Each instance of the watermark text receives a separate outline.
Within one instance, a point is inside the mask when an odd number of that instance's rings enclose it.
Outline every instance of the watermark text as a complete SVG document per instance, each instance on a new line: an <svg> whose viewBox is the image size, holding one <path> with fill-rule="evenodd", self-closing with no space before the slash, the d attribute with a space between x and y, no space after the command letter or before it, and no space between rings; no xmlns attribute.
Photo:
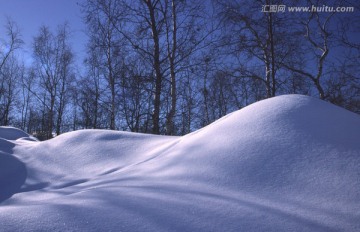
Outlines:
<svg viewBox="0 0 360 232"><path fill-rule="evenodd" d="M342 13L354 12L354 7L350 6L336 6L338 7L332 6L328 6L324 5L320 6L314 6L314 5L306 7L302 6L296 6L276 5L262 5L262 7L261 12L278 13L293 12L291 13L310 12L308 13L316 12L320 13L321 12L329 13L333 13L337 12Z"/></svg>

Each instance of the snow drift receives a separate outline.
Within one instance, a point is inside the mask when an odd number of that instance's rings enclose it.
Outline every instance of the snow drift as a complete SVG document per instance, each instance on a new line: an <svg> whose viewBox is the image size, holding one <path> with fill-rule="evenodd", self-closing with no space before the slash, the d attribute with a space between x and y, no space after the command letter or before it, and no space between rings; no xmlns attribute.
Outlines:
<svg viewBox="0 0 360 232"><path fill-rule="evenodd" d="M67 133L45 142L35 141L23 132L14 128L0 127L0 231L360 231L360 116L317 99L299 95L285 95L256 103L231 114L200 130L182 137L170 137L101 130L86 130Z"/></svg>

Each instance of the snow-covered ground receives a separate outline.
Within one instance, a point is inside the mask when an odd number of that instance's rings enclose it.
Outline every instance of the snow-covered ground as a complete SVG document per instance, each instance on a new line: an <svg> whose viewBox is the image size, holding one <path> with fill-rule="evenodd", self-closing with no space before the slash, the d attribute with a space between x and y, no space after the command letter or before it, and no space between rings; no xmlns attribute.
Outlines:
<svg viewBox="0 0 360 232"><path fill-rule="evenodd" d="M256 103L231 114L200 130L182 137L168 137L102 130L85 130L67 133L45 142L39 142L18 129L7 127L0 127L0 231L360 231L360 116L317 99L299 95L285 95Z"/></svg>

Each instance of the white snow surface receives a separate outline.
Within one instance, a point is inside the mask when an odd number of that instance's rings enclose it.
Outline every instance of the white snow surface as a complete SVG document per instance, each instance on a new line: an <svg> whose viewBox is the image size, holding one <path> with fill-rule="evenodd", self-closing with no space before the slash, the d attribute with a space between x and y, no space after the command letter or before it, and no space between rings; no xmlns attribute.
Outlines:
<svg viewBox="0 0 360 232"><path fill-rule="evenodd" d="M67 133L45 142L36 141L20 130L9 127L0 127L0 231L360 231L360 116L317 99L300 95L285 95L258 102L226 116L202 129L182 137L159 136L104 130L84 130Z"/></svg>

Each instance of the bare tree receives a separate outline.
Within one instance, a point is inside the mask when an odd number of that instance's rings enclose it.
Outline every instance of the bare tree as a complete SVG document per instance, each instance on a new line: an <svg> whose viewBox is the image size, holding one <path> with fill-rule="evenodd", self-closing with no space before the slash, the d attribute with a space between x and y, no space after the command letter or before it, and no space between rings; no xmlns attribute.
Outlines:
<svg viewBox="0 0 360 232"><path fill-rule="evenodd" d="M146 20L151 31L151 35L153 46L152 53L151 55L153 59L153 66L155 74L155 80L154 103L154 107L152 116L153 126L152 132L155 134L160 134L160 116L161 98L163 77L163 73L161 69L161 64L164 62L161 57L160 46L160 33L163 28L163 19L158 17L157 11L161 1L153 0L143 0L146 7L147 13L148 14Z"/></svg>
<svg viewBox="0 0 360 232"><path fill-rule="evenodd" d="M58 136L61 132L61 130L65 108L69 98L67 92L71 82L74 80L74 73L72 69L73 60L74 56L72 49L69 44L69 29L67 24L63 24L65 25L59 26L56 38L57 42L57 51L59 55L58 62L59 62L58 67L59 83L58 101L57 110L56 129L56 133Z"/></svg>
<svg viewBox="0 0 360 232"><path fill-rule="evenodd" d="M125 51L124 50L124 39L122 34L118 31L114 22L120 13L121 7L118 0L89 0L82 6L85 15L85 19L88 26L90 39L88 46L90 56L94 56L93 53L96 53L98 70L100 71L100 75L102 75L107 83L107 88L109 91L109 100L108 104L109 116L109 129L116 129L116 118L118 107L117 97L119 90L118 86L122 77L121 74L124 64Z"/></svg>
<svg viewBox="0 0 360 232"><path fill-rule="evenodd" d="M1 87L0 92L1 90L0 105L0 123L4 125L9 125L11 112L13 109L17 100L18 93L20 90L19 85L23 77L25 68L18 60L14 55L10 55L7 59L6 63L2 66L2 72L0 76L1 78Z"/></svg>
<svg viewBox="0 0 360 232"><path fill-rule="evenodd" d="M21 36L20 31L16 23L12 21L12 20L8 18L7 21L5 28L6 26L6 31L7 39L3 39L1 40L0 49L0 74L1 74L3 66L4 66L7 60L16 50L20 48L23 43Z"/></svg>
<svg viewBox="0 0 360 232"><path fill-rule="evenodd" d="M25 131L26 131L30 133L33 132L28 129L30 129L28 125L29 121L29 116L31 108L32 91L35 80L35 73L33 69L29 69L23 76L22 74L21 85L21 94L22 98L20 103L21 113L20 128Z"/></svg>
<svg viewBox="0 0 360 232"><path fill-rule="evenodd" d="M47 117L42 121L44 122L43 129L46 133L46 138L51 138L53 129L55 129L57 134L60 134L61 124L66 101L66 89L72 74L71 71L71 67L73 60L73 53L68 41L69 33L67 23L58 27L57 35L53 34L48 27L44 26L40 28L39 34L34 38L34 54L36 75L40 77L39 86L43 95L33 92L37 98L42 104L45 110L44 115ZM55 116L57 116L56 121Z"/></svg>
<svg viewBox="0 0 360 232"><path fill-rule="evenodd" d="M159 133L176 134L175 127L175 118L177 114L177 103L178 99L177 86L184 71L190 67L192 56L204 48L204 41L210 33L205 32L205 20L201 14L204 9L204 4L191 1L182 1L160 0L162 1L144 0L136 3L125 0L109 0L105 1L93 0L88 0L84 8L86 12L92 13L90 17L94 17L94 12L99 13L101 18L105 17L110 20L120 36L124 38L128 44L127 51L126 60L131 59L135 56L143 62L143 66L152 71L147 73L148 77L137 79L142 82L144 79L151 80L153 88L148 89L153 96L151 115L152 133L159 134ZM101 6L107 2L112 2L111 9Z"/></svg>
<svg viewBox="0 0 360 232"><path fill-rule="evenodd" d="M77 103L78 103L81 109L82 115L82 127L95 129L97 128L101 128L100 121L102 108L107 108L101 103L101 99L103 92L101 82L103 81L102 76L102 66L100 60L100 56L97 49L89 49L88 57L85 61L86 68L86 75L79 80L79 85L80 89Z"/></svg>
<svg viewBox="0 0 360 232"><path fill-rule="evenodd" d="M18 84L18 80L20 80L21 73L23 69L19 63L15 55L15 51L20 48L23 43L21 37L20 32L15 22L14 22L7 18L6 29L6 38L0 40L0 123L4 125L8 125L9 123L10 112L14 102Z"/></svg>
<svg viewBox="0 0 360 232"><path fill-rule="evenodd" d="M312 12L309 17L305 22L302 22L305 30L305 37L308 43L314 52L317 65L315 74L313 72L293 66L284 63L284 66L291 71L295 73L299 74L308 78L312 81L318 92L321 99L326 99L325 92L321 81L323 76L324 71L324 67L325 61L328 56L330 49L329 40L330 42L330 33L328 28L329 22L332 17L335 13L331 13L323 19L320 16L318 12ZM316 35L319 34L320 36Z"/></svg>
<svg viewBox="0 0 360 232"><path fill-rule="evenodd" d="M213 35L217 28L213 22L209 23L211 16L210 9L205 10L205 6L203 2L166 0L168 1L163 1L163 6L160 10L164 16L165 30L165 35L166 39L164 45L168 49L166 50L167 64L168 68L165 69L164 76L165 80L168 80L170 86L169 97L169 108L166 117L166 133L170 135L176 134L175 123L177 112L177 102L179 98L177 91L177 87L182 81L183 78L189 74L185 72L194 65L199 65L199 63L195 64L194 60L205 62L204 59L201 59L199 53L209 48L210 42L210 36Z"/></svg>
<svg viewBox="0 0 360 232"><path fill-rule="evenodd" d="M225 50L231 50L227 53L234 55L237 60L240 56L238 67L234 67L234 74L241 78L250 78L255 82L259 82L264 85L266 92L266 97L271 97L276 95L277 89L280 82L276 74L281 67L278 63L292 52L290 41L285 41L286 34L290 30L286 30L284 24L285 20L285 16L268 11L260 12L264 5L272 5L277 3L269 0L261 1L249 1L247 5L240 1L224 1L218 0L217 3L221 17L224 19L224 35L222 45ZM263 74L258 71L260 66L263 66Z"/></svg>

